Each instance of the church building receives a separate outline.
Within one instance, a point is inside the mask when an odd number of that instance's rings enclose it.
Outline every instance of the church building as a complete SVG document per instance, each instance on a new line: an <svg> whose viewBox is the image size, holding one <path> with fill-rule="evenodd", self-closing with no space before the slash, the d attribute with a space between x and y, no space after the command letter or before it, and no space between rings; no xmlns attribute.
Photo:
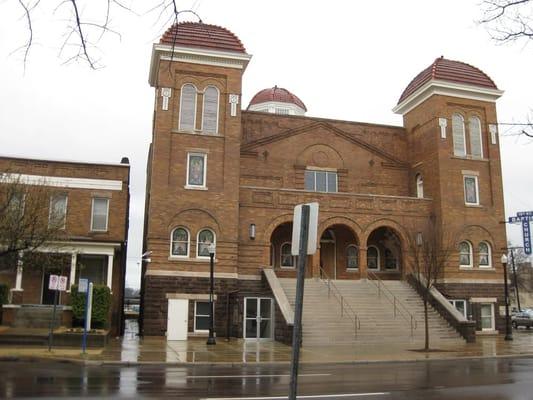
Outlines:
<svg viewBox="0 0 533 400"><path fill-rule="evenodd" d="M339 292L364 285L358 293L378 289L368 307L383 301L382 288L401 283L403 292L410 290L420 299L412 279L416 264L414 252L432 238L439 250L448 254L438 277L434 314L468 340L460 326L471 326L477 335L502 331L503 277L500 254L506 243L502 179L496 109L496 101L503 93L486 73L469 64L440 57L426 66L413 65L413 70L424 67L407 85L392 111L403 116L403 127L306 116L305 100L278 86L259 91L248 104L242 104L242 81L251 56L236 35L222 27L201 23L186 22L173 25L153 47L149 79L155 95L153 129L148 161L144 245L149 262L143 262L141 328L144 335L167 335L169 339L206 335L209 317L210 246L214 248L216 335L249 339L274 339L289 343L293 311L290 285L294 285L296 258L291 255L292 218L295 204L319 202L318 251L308 260L305 298L313 294L314 285L323 285L324 300L304 305L304 313L328 301L335 285ZM383 316L365 312L363 302L340 294L342 316L352 310L361 336ZM409 298L404 302L405 314L419 320L410 328L423 332L422 317L413 317ZM402 296L396 295L389 308L396 318ZM304 341L312 321L304 314Z"/></svg>

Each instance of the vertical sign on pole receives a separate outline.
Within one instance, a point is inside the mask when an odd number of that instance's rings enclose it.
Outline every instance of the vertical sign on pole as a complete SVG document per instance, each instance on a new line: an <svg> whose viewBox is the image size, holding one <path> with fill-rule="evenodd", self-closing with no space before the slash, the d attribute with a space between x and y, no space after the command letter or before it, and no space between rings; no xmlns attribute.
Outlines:
<svg viewBox="0 0 533 400"><path fill-rule="evenodd" d="M51 351L53 343L53 329L55 324L57 304L58 303L59 293L66 290L67 282L67 276L59 276L53 274L49 276L49 290L54 290L54 301L53 305L52 318L49 325L48 350Z"/></svg>
<svg viewBox="0 0 533 400"><path fill-rule="evenodd" d="M84 293L86 294L85 299L85 321L87 321L88 298L89 294L88 286L88 279L80 278L79 281L78 288L78 292L80 293ZM84 326L84 330L82 338L82 352L84 353L86 352L87 330L87 325L85 322Z"/></svg>
<svg viewBox="0 0 533 400"><path fill-rule="evenodd" d="M517 212L516 216L508 218L508 223L514 224L518 223L522 223L522 228L524 249L524 253L528 255L532 254L531 234L530 229L530 223L533 219L533 211L527 211L523 212Z"/></svg>
<svg viewBox="0 0 533 400"><path fill-rule="evenodd" d="M524 247L524 253L528 255L532 254L531 242L530 225L529 220L522 220L523 241Z"/></svg>
<svg viewBox="0 0 533 400"><path fill-rule="evenodd" d="M301 327L303 308L304 283L307 260L307 255L316 253L318 216L318 203L312 203L296 206L294 211L293 230L293 239L291 253L298 256L297 273L297 281L295 305L295 313L293 331L291 370L289 400L295 400L297 393L297 383L299 363L299 356L302 338Z"/></svg>

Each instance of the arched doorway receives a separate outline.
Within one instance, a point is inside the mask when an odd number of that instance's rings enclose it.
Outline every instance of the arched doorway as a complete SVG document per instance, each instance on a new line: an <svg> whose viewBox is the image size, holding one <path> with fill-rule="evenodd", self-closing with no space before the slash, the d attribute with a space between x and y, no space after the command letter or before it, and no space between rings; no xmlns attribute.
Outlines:
<svg viewBox="0 0 533 400"><path fill-rule="evenodd" d="M367 272L379 274L381 278L389 278L394 279L400 277L403 269L402 244L399 234L393 229L389 227L382 226L373 230L369 236L367 242Z"/></svg>
<svg viewBox="0 0 533 400"><path fill-rule="evenodd" d="M275 269L278 276L285 277L295 277L297 262L297 257L291 255L292 227L292 222L286 222L277 226L272 233L270 240L270 266Z"/></svg>
<svg viewBox="0 0 533 400"><path fill-rule="evenodd" d="M332 279L355 279L359 278L359 242L357 237L354 233L348 226L341 224L335 224L325 229L322 234L320 240L320 259L321 275L325 275Z"/></svg>

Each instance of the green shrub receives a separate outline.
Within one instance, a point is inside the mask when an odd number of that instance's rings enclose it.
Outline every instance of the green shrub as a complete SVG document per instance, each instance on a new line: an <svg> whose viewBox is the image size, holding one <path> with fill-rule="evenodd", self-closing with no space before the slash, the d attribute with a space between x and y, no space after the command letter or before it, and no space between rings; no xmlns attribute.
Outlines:
<svg viewBox="0 0 533 400"><path fill-rule="evenodd" d="M105 285L94 285L93 289L92 310L91 316L92 316L91 322L92 327L97 328L109 327L109 312L111 304L111 293L109 288ZM70 301L72 308L74 318L79 321L85 321L85 303L86 293L78 293L78 285L73 285L71 291Z"/></svg>
<svg viewBox="0 0 533 400"><path fill-rule="evenodd" d="M8 302L9 287L5 284L0 283L0 306L4 304L7 304Z"/></svg>

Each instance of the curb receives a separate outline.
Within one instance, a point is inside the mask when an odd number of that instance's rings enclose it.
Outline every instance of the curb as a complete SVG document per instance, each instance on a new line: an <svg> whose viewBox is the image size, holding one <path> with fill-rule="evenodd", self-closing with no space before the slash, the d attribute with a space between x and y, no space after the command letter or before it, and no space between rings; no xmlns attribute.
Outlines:
<svg viewBox="0 0 533 400"><path fill-rule="evenodd" d="M59 363L67 363L86 366L121 366L126 367L149 366L164 366L168 367L183 366L243 366L266 365L290 365L290 361L240 362L199 362L175 361L171 362L151 361L118 361L90 360L61 357L16 356L0 356L0 362L42 362L51 361ZM300 365L348 365L413 363L443 361L477 360L500 359L512 359L533 358L533 353L528 353L524 354L509 355L465 356L457 356L441 358L422 359L366 360L332 361L301 361Z"/></svg>

